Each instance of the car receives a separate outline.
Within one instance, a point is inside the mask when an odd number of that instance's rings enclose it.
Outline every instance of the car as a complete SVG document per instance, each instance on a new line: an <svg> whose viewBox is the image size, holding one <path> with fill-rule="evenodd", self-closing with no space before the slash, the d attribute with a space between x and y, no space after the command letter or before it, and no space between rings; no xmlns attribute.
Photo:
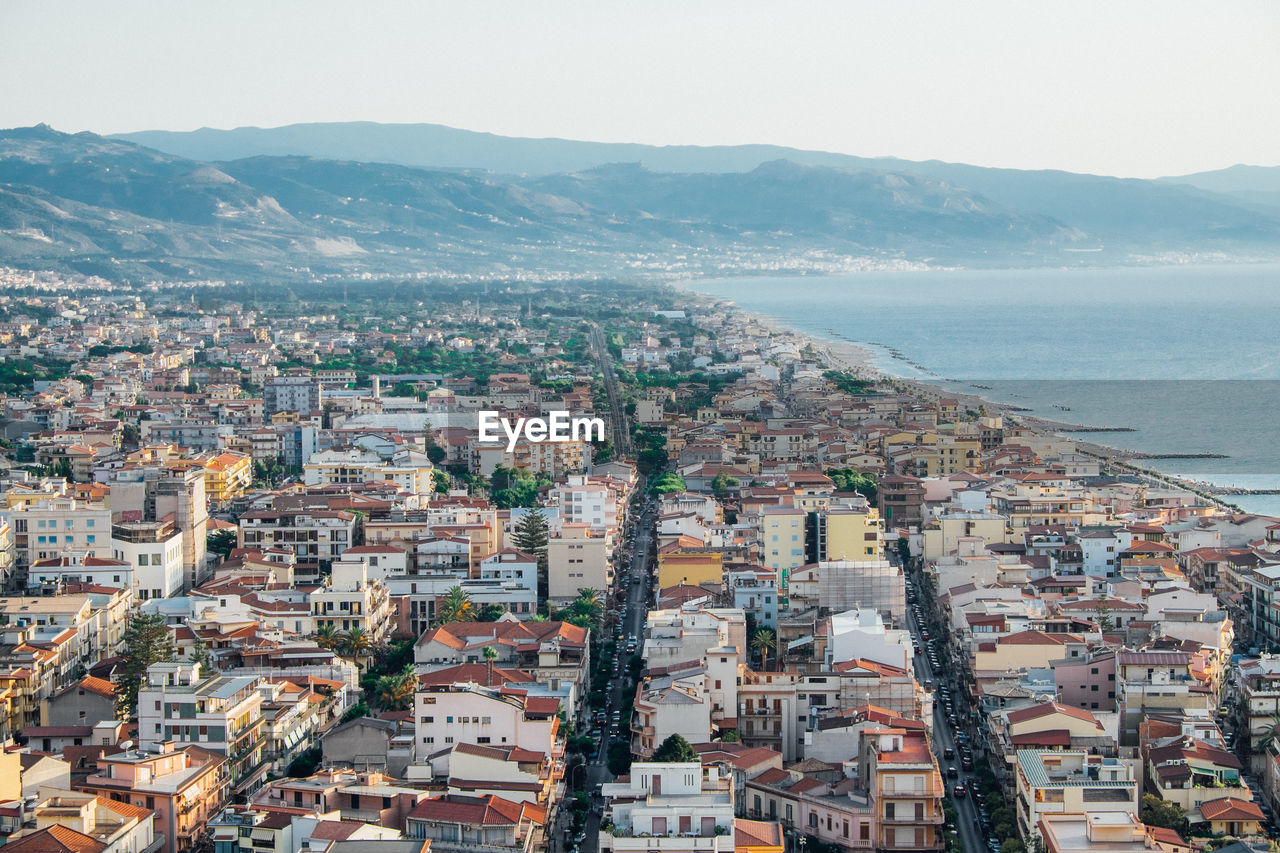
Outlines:
<svg viewBox="0 0 1280 853"><path fill-rule="evenodd" d="M963 785L956 785L953 790L953 794L956 799L964 799L967 795L967 791Z"/></svg>
<svg viewBox="0 0 1280 853"><path fill-rule="evenodd" d="M949 778L958 778L959 773L957 769L954 765L948 765L946 773Z"/></svg>
<svg viewBox="0 0 1280 853"><path fill-rule="evenodd" d="M955 750L951 747L944 747L944 758L949 760L955 758Z"/></svg>
<svg viewBox="0 0 1280 853"><path fill-rule="evenodd" d="M1218 714L1221 716L1225 716L1229 715L1231 711L1230 706L1226 704L1223 704L1218 707Z"/></svg>
<svg viewBox="0 0 1280 853"><path fill-rule="evenodd" d="M974 762L971 755L966 755L961 757L961 767L966 771L972 771L974 768Z"/></svg>

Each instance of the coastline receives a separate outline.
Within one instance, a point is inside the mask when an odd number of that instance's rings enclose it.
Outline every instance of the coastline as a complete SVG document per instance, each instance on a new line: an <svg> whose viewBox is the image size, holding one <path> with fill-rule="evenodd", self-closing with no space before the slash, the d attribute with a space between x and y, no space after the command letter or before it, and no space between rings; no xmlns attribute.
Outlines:
<svg viewBox="0 0 1280 853"><path fill-rule="evenodd" d="M1172 475L1135 464L1135 460L1159 458L1138 450L1111 446L1073 437L1072 432L1099 428L1029 415L1012 406L995 402L979 395L947 389L918 378L893 374L881 365L874 350L858 342L827 337L795 329L776 317L744 309L732 300L699 293L679 284L672 284L695 303L731 306L733 311L775 334L795 339L801 348L808 345L821 354L827 367L852 373L856 376L893 384L926 399L944 397L956 399L966 408L977 409L981 407L1009 423L1028 428L1040 435L1050 435L1068 441L1079 452L1099 459L1105 468L1143 479L1155 485L1183 490L1205 499L1227 511L1241 513L1246 512L1240 506L1224 499L1224 495L1266 494L1249 491L1234 491L1209 483Z"/></svg>

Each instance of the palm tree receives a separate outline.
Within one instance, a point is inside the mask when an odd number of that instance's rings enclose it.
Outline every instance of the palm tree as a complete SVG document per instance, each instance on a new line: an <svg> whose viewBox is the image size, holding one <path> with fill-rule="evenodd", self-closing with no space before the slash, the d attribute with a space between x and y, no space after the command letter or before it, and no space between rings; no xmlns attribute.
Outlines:
<svg viewBox="0 0 1280 853"><path fill-rule="evenodd" d="M400 672L378 677L375 687L375 698L379 706L386 710L405 710L411 707L417 682L417 676L412 664L407 664Z"/></svg>
<svg viewBox="0 0 1280 853"><path fill-rule="evenodd" d="M578 598L567 608L573 616L579 617L577 621L586 623L586 627L598 629L602 621L604 607L596 590L588 588L580 588Z"/></svg>
<svg viewBox="0 0 1280 853"><path fill-rule="evenodd" d="M487 670L486 687L491 687L492 685L494 662L498 656L497 650L492 645L487 645L483 647L482 653L487 665Z"/></svg>
<svg viewBox="0 0 1280 853"><path fill-rule="evenodd" d="M329 624L325 624L317 628L314 633L313 637L318 645L324 649L335 649L339 644L340 639L337 631L333 625Z"/></svg>
<svg viewBox="0 0 1280 853"><path fill-rule="evenodd" d="M341 637L340 642L345 656L352 658L359 667L360 658L364 657L372 647L372 641L364 630L359 627L353 627Z"/></svg>
<svg viewBox="0 0 1280 853"><path fill-rule="evenodd" d="M465 622L474 621L476 616L475 609L467 592L459 586L451 587L444 597L438 601L437 606L435 623L437 627L452 622Z"/></svg>
<svg viewBox="0 0 1280 853"><path fill-rule="evenodd" d="M1254 744L1253 750L1254 754L1262 754L1269 753L1273 747L1280 747L1280 711L1279 709L1268 723L1266 729Z"/></svg>
<svg viewBox="0 0 1280 853"><path fill-rule="evenodd" d="M751 639L751 647L761 653L762 669L767 669L768 658L770 650L773 649L776 643L776 635L774 631L768 628L763 627L756 630Z"/></svg>

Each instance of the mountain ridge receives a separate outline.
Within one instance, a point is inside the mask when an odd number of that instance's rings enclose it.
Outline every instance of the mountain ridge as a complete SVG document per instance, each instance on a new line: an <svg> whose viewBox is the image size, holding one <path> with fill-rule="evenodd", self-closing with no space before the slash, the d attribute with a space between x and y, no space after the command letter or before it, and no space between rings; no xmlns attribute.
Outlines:
<svg viewBox="0 0 1280 853"><path fill-rule="evenodd" d="M958 166L938 174L769 160L744 171L675 173L617 161L565 172L517 175L478 170L274 154L212 161L170 154L123 139L37 127L0 131L0 255L24 265L48 264L101 274L214 276L443 275L698 275L787 270L820 272L900 264L1015 265L1074 262L1064 250L1103 250L1093 259L1119 263L1134 253L1211 251L1249 254L1280 246L1280 213L1191 186L1058 174L1028 188L1017 173Z"/></svg>

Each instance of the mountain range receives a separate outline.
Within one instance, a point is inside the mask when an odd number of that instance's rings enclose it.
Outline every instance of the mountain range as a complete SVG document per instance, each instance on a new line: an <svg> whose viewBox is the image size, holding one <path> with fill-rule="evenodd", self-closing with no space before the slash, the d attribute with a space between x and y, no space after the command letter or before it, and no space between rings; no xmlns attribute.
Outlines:
<svg viewBox="0 0 1280 853"><path fill-rule="evenodd" d="M1275 258L1280 239L1280 170L1245 167L1154 181L842 155L769 146L661 147L499 137L437 126L351 123L176 133L154 131L113 137L61 133L45 126L0 131L0 262L19 267L65 269L123 279L187 278L268 279L327 276L402 276L502 277L723 275L780 270L823 272L907 264L1023 266L1131 262L1136 258L1186 257Z"/></svg>

